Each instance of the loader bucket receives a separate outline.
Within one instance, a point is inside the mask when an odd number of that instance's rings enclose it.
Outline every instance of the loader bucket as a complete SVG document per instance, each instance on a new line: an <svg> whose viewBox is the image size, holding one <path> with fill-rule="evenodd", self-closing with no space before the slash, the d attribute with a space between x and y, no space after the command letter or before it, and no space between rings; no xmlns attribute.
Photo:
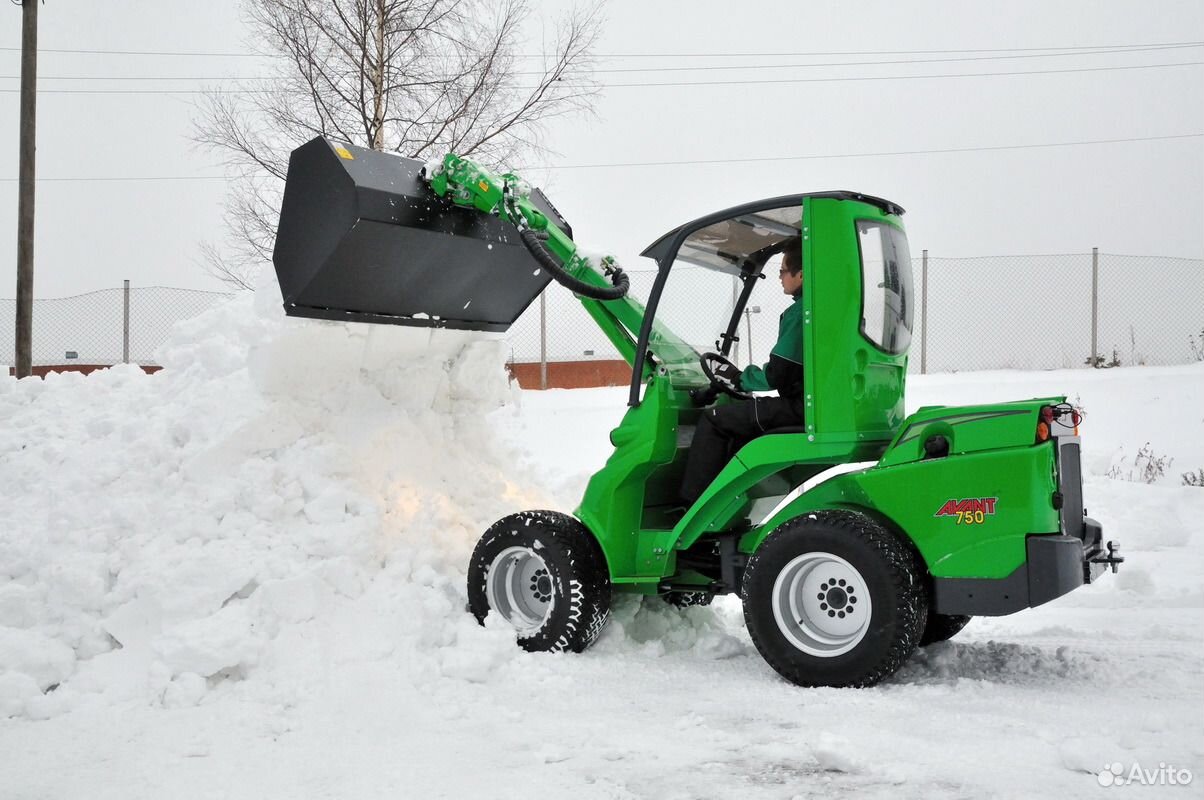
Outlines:
<svg viewBox="0 0 1204 800"><path fill-rule="evenodd" d="M436 196L423 179L421 161L317 138L293 151L290 158L273 259L287 315L334 320L504 332L551 281L551 276L540 268L521 241L515 228L494 215L454 205ZM571 235L570 229L538 189L531 196L538 207Z"/></svg>

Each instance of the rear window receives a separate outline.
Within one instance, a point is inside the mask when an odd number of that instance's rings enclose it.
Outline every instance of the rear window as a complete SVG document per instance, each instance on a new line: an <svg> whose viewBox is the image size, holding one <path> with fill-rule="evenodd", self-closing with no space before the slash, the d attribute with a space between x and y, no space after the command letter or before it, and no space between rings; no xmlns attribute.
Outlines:
<svg viewBox="0 0 1204 800"><path fill-rule="evenodd" d="M894 354L903 352L910 345L913 317L913 296L911 264L906 235L894 226L877 221L860 220L856 222L861 257L863 285L862 312L862 334L882 350Z"/></svg>

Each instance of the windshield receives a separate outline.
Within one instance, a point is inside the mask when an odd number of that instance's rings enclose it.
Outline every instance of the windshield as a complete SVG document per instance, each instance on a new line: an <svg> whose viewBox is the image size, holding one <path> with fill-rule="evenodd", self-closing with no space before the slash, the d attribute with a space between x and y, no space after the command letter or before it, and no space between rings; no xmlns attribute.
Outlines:
<svg viewBox="0 0 1204 800"><path fill-rule="evenodd" d="M905 351L910 343L913 314L913 298L911 264L906 235L891 224L859 219L856 223L862 264L862 334L885 352L896 354Z"/></svg>
<svg viewBox="0 0 1204 800"><path fill-rule="evenodd" d="M724 351L722 336L728 329L744 288L741 276L761 273L766 262L792 243L798 247L803 206L796 200L788 206L743 213L699 229L689 235L676 254L656 311L656 325L669 329L693 348L691 353L658 352L656 335L650 339L650 348L665 362L678 362L693 367L700 353ZM757 280L750 303L766 306L764 315L744 315L734 332L742 340L728 348L731 360L746 363L750 356L747 339L763 325L776 326L776 300L780 293L774 269L771 282ZM772 332L759 337L772 343Z"/></svg>
<svg viewBox="0 0 1204 800"><path fill-rule="evenodd" d="M675 263L669 275L656 312L657 328L667 329L690 346L693 352L679 354L661 353L655 333L650 342L651 349L663 360L675 360L679 358L693 362L701 352L720 352L719 336L726 330L736 304L742 285L738 277L687 264Z"/></svg>

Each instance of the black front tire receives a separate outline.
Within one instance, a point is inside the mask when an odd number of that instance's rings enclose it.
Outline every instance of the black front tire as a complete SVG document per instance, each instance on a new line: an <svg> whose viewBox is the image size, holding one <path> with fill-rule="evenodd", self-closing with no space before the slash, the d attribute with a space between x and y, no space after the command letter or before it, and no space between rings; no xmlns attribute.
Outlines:
<svg viewBox="0 0 1204 800"><path fill-rule="evenodd" d="M849 511L826 511L790 519L774 531L750 558L743 580L742 590L746 623L754 644L768 663L786 679L801 686L868 687L892 675L915 650L926 623L929 605L922 563L910 545L870 517Z"/></svg>
<svg viewBox="0 0 1204 800"><path fill-rule="evenodd" d="M920 647L948 640L961 631L971 621L972 617L967 615L949 615L930 612L927 621L924 631L919 642Z"/></svg>
<svg viewBox="0 0 1204 800"><path fill-rule="evenodd" d="M490 527L478 542L471 557L468 572L469 609L481 624L492 610L499 613L519 630L518 644L528 651L581 652L595 640L609 618L612 591L607 566L598 542L585 526L573 517L555 511L525 511L505 517ZM515 575L513 582L499 587L508 559L529 564L530 575ZM521 598L510 604L516 594L529 589L530 595L524 605ZM493 596L502 608L491 608L491 588ZM490 572L496 567L500 572L491 579Z"/></svg>

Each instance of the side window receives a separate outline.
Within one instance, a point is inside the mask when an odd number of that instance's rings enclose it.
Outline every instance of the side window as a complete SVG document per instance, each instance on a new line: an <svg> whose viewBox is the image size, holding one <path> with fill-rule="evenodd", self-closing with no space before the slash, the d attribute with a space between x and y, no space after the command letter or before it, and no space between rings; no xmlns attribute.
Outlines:
<svg viewBox="0 0 1204 800"><path fill-rule="evenodd" d="M861 255L863 295L862 312L862 333L878 347L890 353L901 353L910 345L913 312L911 262L905 234L894 226L860 219L856 224Z"/></svg>
<svg viewBox="0 0 1204 800"><path fill-rule="evenodd" d="M883 341L883 325L882 310L885 304L884 259L880 226L858 221L857 227L861 254L863 295L862 312L862 331L869 340L881 347Z"/></svg>

